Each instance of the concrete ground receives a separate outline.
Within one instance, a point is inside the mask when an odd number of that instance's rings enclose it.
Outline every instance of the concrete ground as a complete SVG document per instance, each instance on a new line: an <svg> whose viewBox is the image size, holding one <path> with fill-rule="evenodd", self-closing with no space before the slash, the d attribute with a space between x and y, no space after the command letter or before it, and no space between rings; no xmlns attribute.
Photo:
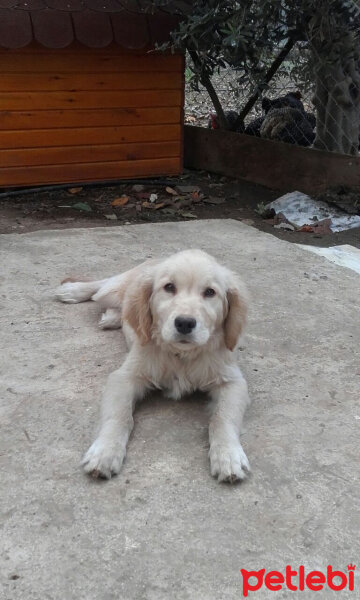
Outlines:
<svg viewBox="0 0 360 600"><path fill-rule="evenodd" d="M360 412L359 401L360 277L356 273L236 221L224 220L127 226L120 228L76 229L1 236L1 290L2 386L0 453L1 466L0 559L0 597L6 600L233 600L243 597L241 569L285 570L286 565L324 571L328 564L347 573L347 565L359 559L359 440ZM246 416L242 442L254 470L249 480L239 485L219 484L210 477L207 455L207 418L204 398L194 397L175 403L156 394L137 408L135 428L122 474L108 482L89 480L78 465L93 436L98 417L99 399L107 374L120 364L126 351L121 332L98 331L96 304L64 305L53 301L52 294L62 276L83 274L98 277L122 271L148 258L189 247L201 247L244 276L252 293L252 306L245 350L239 351L239 361L247 378L253 402ZM273 592L264 588L248 598L286 598L289 590ZM316 598L354 598L359 592L332 592L325 588ZM315 593L304 590L301 599L313 598Z"/></svg>

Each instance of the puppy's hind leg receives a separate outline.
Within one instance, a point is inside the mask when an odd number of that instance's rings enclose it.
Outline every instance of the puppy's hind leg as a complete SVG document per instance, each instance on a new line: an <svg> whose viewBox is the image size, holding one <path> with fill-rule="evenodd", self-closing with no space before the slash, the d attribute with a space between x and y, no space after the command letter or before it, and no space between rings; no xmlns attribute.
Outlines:
<svg viewBox="0 0 360 600"><path fill-rule="evenodd" d="M68 278L62 282L56 292L55 296L59 301L67 303L78 303L90 300L95 293L102 287L107 280L91 281L76 281L70 278Z"/></svg>
<svg viewBox="0 0 360 600"><path fill-rule="evenodd" d="M119 310L112 308L108 308L102 315L100 319L98 324L100 329L117 329L122 327L122 322L121 313Z"/></svg>

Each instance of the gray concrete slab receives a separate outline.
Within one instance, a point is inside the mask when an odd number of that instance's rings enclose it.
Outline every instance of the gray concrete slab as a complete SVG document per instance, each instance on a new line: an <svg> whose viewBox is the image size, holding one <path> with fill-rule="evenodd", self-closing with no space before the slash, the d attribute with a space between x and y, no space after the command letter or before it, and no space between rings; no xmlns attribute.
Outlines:
<svg viewBox="0 0 360 600"><path fill-rule="evenodd" d="M1 236L1 295L2 381L0 457L1 465L0 561L2 596L6 600L115 600L124 599L149 600L230 600L243 597L240 569L277 569L284 573L286 564L324 571L328 564L347 573L347 565L359 558L359 345L360 334L359 301L360 278L356 273L235 221L226 220L128 226L119 228L50 231ZM207 420L204 398L195 397L176 403L154 395L137 409L135 428L122 474L108 482L94 482L83 475L78 463L92 439L98 415L99 399L107 374L121 363L126 350L121 332L97 330L97 308L94 304L64 305L53 301L51 293L63 275L82 274L97 277L117 273L151 257L188 247L201 247L244 276L253 297L245 350L239 352L239 360L248 381L253 403L247 414L242 442L254 470L250 480L236 487L217 483L209 474L207 455ZM263 590L248 597L286 598L290 592ZM324 589L317 598L358 597L345 589L341 594ZM300 598L313 598L314 593L304 590Z"/></svg>

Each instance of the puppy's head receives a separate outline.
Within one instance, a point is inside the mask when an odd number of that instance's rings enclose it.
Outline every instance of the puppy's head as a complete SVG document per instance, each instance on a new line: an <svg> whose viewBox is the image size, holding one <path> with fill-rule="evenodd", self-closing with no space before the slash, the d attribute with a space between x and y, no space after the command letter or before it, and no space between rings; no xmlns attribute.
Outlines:
<svg viewBox="0 0 360 600"><path fill-rule="evenodd" d="M137 333L141 343L145 344L152 339L174 351L185 351L206 345L213 339L223 341L228 349L234 349L245 324L247 311L247 295L245 287L229 270L219 264L210 256L199 250L187 250L176 254L148 269L147 273L139 277L138 281L124 308L124 317Z"/></svg>

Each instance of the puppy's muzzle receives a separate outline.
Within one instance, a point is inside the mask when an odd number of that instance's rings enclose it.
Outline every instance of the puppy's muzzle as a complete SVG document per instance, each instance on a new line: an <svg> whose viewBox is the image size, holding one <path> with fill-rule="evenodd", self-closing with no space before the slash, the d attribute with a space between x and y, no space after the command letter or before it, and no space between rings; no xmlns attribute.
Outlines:
<svg viewBox="0 0 360 600"><path fill-rule="evenodd" d="M196 319L193 318L185 315L181 315L176 317L174 322L176 330L181 334L183 335L187 335L191 333L195 329L196 325Z"/></svg>

